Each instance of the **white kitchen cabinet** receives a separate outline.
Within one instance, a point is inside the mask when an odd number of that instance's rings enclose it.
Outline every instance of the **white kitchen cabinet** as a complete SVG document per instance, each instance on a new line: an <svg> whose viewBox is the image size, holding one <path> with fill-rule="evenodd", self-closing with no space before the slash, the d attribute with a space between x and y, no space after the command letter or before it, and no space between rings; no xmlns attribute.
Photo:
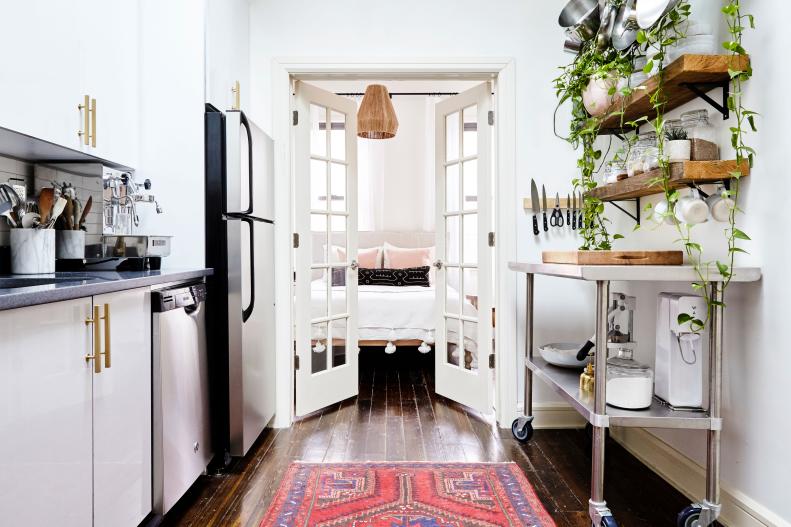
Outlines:
<svg viewBox="0 0 791 527"><path fill-rule="evenodd" d="M148 289L134 289L94 297L94 306L99 306L105 317L109 312L110 344L102 343L105 359L110 356L110 366L94 377L93 407L94 475L94 527L137 526L152 509L152 486L151 383L151 318L150 293ZM106 322L102 321L103 332Z"/></svg>
<svg viewBox="0 0 791 527"><path fill-rule="evenodd" d="M151 374L151 317L149 288L141 288L76 300L0 312L0 334L4 338L0 347L0 448L5 454L0 457L0 508L3 525L125 527L136 527L152 511ZM86 323L99 308L99 339L95 338L94 325ZM94 371L94 359L85 359L100 352L101 372Z"/></svg>
<svg viewBox="0 0 791 527"><path fill-rule="evenodd" d="M93 367L84 358L92 353L91 328L84 323L91 314L92 298L74 300L0 312L0 334L3 340L0 350L0 450L3 454L0 458L0 524L9 525L84 527L92 524L92 391Z"/></svg>
<svg viewBox="0 0 791 527"><path fill-rule="evenodd" d="M234 105L235 97L231 90L236 81L240 82L240 106L244 111L249 109L249 0L208 0L206 4L206 62L206 101L223 111L230 109Z"/></svg>
<svg viewBox="0 0 791 527"><path fill-rule="evenodd" d="M138 156L139 63L138 58L139 26L137 3L105 0L26 0L22 2L7 2L0 20L0 47L5 51L0 58L0 126L129 166L135 166ZM83 103L85 94L96 100L96 145L84 143L78 132L85 131L85 111L77 107Z"/></svg>
<svg viewBox="0 0 791 527"><path fill-rule="evenodd" d="M81 148L78 134L81 124L79 105L82 100L82 87L80 81L80 40L81 22L76 0L53 1L49 0L26 0L22 2L3 2L3 14L0 18L0 47L3 51L0 57L0 126L14 130L72 148Z"/></svg>

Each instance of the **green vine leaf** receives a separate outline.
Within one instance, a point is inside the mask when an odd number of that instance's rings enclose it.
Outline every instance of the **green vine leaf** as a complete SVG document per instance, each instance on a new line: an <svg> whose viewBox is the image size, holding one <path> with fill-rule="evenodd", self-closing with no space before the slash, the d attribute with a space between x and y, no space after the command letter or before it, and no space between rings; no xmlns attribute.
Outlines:
<svg viewBox="0 0 791 527"><path fill-rule="evenodd" d="M732 229L732 234L733 238L744 240L751 240L751 238L745 233L739 229L734 227Z"/></svg>

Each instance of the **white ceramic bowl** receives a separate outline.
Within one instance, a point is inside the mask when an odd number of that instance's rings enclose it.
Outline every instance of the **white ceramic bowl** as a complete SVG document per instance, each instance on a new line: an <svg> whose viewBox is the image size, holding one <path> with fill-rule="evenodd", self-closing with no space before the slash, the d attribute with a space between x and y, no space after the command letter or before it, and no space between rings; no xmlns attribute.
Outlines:
<svg viewBox="0 0 791 527"><path fill-rule="evenodd" d="M561 367L583 369L590 361L590 356L588 356L582 361L576 360L576 355L583 345L579 343L550 343L539 347L539 351L542 358L550 364Z"/></svg>

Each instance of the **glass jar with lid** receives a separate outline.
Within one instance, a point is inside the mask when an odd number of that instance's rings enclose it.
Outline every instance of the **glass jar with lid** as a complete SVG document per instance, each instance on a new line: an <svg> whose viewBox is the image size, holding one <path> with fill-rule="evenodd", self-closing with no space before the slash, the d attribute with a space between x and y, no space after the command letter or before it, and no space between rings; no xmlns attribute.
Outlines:
<svg viewBox="0 0 791 527"><path fill-rule="evenodd" d="M716 133L715 129L711 124L708 110L703 109L684 112L681 116L681 125L688 133L688 139L700 139L715 143L716 141Z"/></svg>
<svg viewBox="0 0 791 527"><path fill-rule="evenodd" d="M716 160L719 159L719 149L716 139L716 131L710 122L708 110L702 109L686 112L682 114L682 125L687 132L688 138L691 142L691 147L690 156L691 160L704 161Z"/></svg>
<svg viewBox="0 0 791 527"><path fill-rule="evenodd" d="M616 356L609 358L607 362L606 401L608 405L624 409L635 410L645 409L651 406L653 394L653 372L651 368L638 362L633 359L633 351L630 346L616 345Z"/></svg>
<svg viewBox="0 0 791 527"><path fill-rule="evenodd" d="M604 169L603 180L604 184L614 183L628 177L627 170L627 164L624 160L617 158L607 162Z"/></svg>
<svg viewBox="0 0 791 527"><path fill-rule="evenodd" d="M655 132L650 132L639 135L634 145L632 145L627 156L627 173L628 177L641 174L644 170L643 165L643 159L646 149L657 146L657 140Z"/></svg>

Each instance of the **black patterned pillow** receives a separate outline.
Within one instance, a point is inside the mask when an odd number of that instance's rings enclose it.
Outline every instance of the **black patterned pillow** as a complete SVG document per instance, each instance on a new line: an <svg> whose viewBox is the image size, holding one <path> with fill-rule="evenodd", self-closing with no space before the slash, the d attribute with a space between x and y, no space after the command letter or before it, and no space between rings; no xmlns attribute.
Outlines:
<svg viewBox="0 0 791 527"><path fill-rule="evenodd" d="M405 286L413 286L430 287L429 275L430 266L424 266L422 267L400 269L370 269L360 268L358 274L358 285L364 285Z"/></svg>

